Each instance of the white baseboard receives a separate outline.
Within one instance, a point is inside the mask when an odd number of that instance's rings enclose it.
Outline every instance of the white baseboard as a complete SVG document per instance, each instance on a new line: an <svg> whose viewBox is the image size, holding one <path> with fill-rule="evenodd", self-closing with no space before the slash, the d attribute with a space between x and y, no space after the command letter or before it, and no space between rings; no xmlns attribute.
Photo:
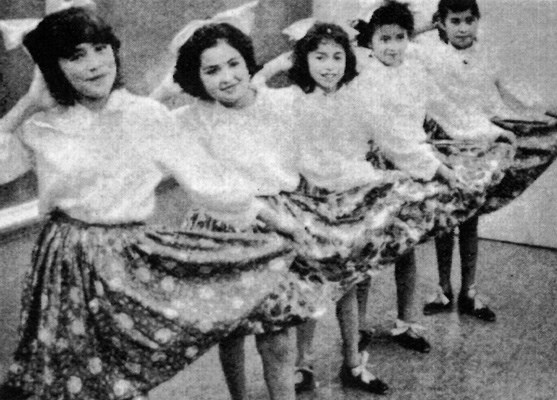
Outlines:
<svg viewBox="0 0 557 400"><path fill-rule="evenodd" d="M0 233L3 233L11 231L39 221L40 220L38 204L38 200L32 200L21 204L3 209L0 209Z"/></svg>

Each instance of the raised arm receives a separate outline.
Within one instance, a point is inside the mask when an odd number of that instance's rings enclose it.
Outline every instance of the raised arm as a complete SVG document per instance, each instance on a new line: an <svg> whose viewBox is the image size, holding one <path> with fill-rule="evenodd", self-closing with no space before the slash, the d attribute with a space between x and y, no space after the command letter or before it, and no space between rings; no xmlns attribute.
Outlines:
<svg viewBox="0 0 557 400"><path fill-rule="evenodd" d="M4 117L0 121L0 133L7 134L11 134L15 132L20 125L35 113L54 107L57 104L50 94L43 77L38 68L35 68L33 80L28 91Z"/></svg>
<svg viewBox="0 0 557 400"><path fill-rule="evenodd" d="M257 86L265 86L267 81L277 74L281 72L287 71L291 68L293 64L292 55L292 51L282 53L282 54L266 63L260 71L256 73L252 79L252 83Z"/></svg>

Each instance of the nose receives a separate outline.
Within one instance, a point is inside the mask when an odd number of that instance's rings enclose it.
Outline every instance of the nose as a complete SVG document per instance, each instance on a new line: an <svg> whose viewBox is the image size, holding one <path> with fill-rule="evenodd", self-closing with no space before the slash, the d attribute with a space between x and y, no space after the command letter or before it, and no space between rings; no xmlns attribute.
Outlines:
<svg viewBox="0 0 557 400"><path fill-rule="evenodd" d="M99 69L103 64L104 62L101 56L97 54L90 54L87 58L87 66L90 71L95 71Z"/></svg>
<svg viewBox="0 0 557 400"><path fill-rule="evenodd" d="M226 83L228 83L234 80L234 75L235 77L234 71L229 67L225 67L227 68L223 68L220 76L221 80L221 82Z"/></svg>
<svg viewBox="0 0 557 400"><path fill-rule="evenodd" d="M329 59L324 62L324 69L327 71L331 71L335 69L336 67L336 63L334 60L330 59Z"/></svg>

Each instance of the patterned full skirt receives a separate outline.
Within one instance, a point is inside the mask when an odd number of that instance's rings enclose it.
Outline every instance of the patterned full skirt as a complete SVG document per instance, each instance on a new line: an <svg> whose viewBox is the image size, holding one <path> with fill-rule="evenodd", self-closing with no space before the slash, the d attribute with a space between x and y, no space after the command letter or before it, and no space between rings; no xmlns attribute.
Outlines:
<svg viewBox="0 0 557 400"><path fill-rule="evenodd" d="M490 187L484 204L477 213L482 214L493 212L503 207L519 196L540 176L544 173L557 157L557 120L552 122L544 121L512 120L495 118L491 121L498 126L514 133L517 139L515 156L499 184ZM438 144L442 148L451 140L440 126L433 119L427 119L423 126L431 138L434 145Z"/></svg>
<svg viewBox="0 0 557 400"><path fill-rule="evenodd" d="M298 222L305 229L307 236L303 243L294 244L298 255L304 262L295 262L292 267L300 276L313 277L330 282L341 282L339 294L343 293L354 283L366 278L367 274L383 269L415 246L431 237L451 230L467 219L476 214L486 201L489 190L500 183L511 163L514 153L513 147L505 143L477 144L450 141L452 142L439 144L439 157L452 166L462 183L455 189L440 181L425 182L402 176L399 172L386 169L384 182L374 186L360 186L344 192L332 192L311 186L305 180L294 193L284 193L272 199L272 205L284 215L291 215L292 223ZM379 168L389 168L384 164Z"/></svg>
<svg viewBox="0 0 557 400"><path fill-rule="evenodd" d="M481 213L490 213L503 207L519 196L540 176L544 173L557 157L557 120L549 122L493 119L495 124L503 128L514 132L517 138L517 148L514 160L502 181L488 193L488 198L485 205L481 208Z"/></svg>
<svg viewBox="0 0 557 400"><path fill-rule="evenodd" d="M45 224L34 250L31 270L27 276L23 293L20 340L9 374L8 383L35 394L40 399L129 399L139 396L172 377L218 342L258 319L265 322L262 305L274 304L269 297L290 284L289 267L294 257L288 242L273 233L264 234L170 231L134 224L114 226L90 225L55 212Z"/></svg>

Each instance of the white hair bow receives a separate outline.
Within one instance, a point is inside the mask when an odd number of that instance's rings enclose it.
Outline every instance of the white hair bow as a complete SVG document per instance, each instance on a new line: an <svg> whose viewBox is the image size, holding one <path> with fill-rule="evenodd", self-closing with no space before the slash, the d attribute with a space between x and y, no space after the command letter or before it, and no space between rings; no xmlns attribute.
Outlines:
<svg viewBox="0 0 557 400"><path fill-rule="evenodd" d="M281 32L288 37L291 41L297 41L301 39L306 35L310 28L314 26L318 22L322 22L333 23L341 27L348 35L350 40L354 40L359 32L355 29L345 23L338 22L332 21L320 21L313 17L312 17L299 20L290 25Z"/></svg>
<svg viewBox="0 0 557 400"><path fill-rule="evenodd" d="M29 32L36 28L41 19L33 18L28 18L24 19L0 20L0 28L4 41L5 46L8 51L15 49L22 45L23 37ZM45 7L45 13L46 15L72 7L83 7L96 8L96 3L92 0L46 0Z"/></svg>
<svg viewBox="0 0 557 400"><path fill-rule="evenodd" d="M239 29L247 35L249 35L253 29L255 18L255 9L259 1L253 1L236 8L227 10L217 14L209 19L201 20L197 19L191 21L179 32L175 36L172 40L169 46L169 51L173 54L177 54L181 46L200 28L208 24L221 23L228 23Z"/></svg>

